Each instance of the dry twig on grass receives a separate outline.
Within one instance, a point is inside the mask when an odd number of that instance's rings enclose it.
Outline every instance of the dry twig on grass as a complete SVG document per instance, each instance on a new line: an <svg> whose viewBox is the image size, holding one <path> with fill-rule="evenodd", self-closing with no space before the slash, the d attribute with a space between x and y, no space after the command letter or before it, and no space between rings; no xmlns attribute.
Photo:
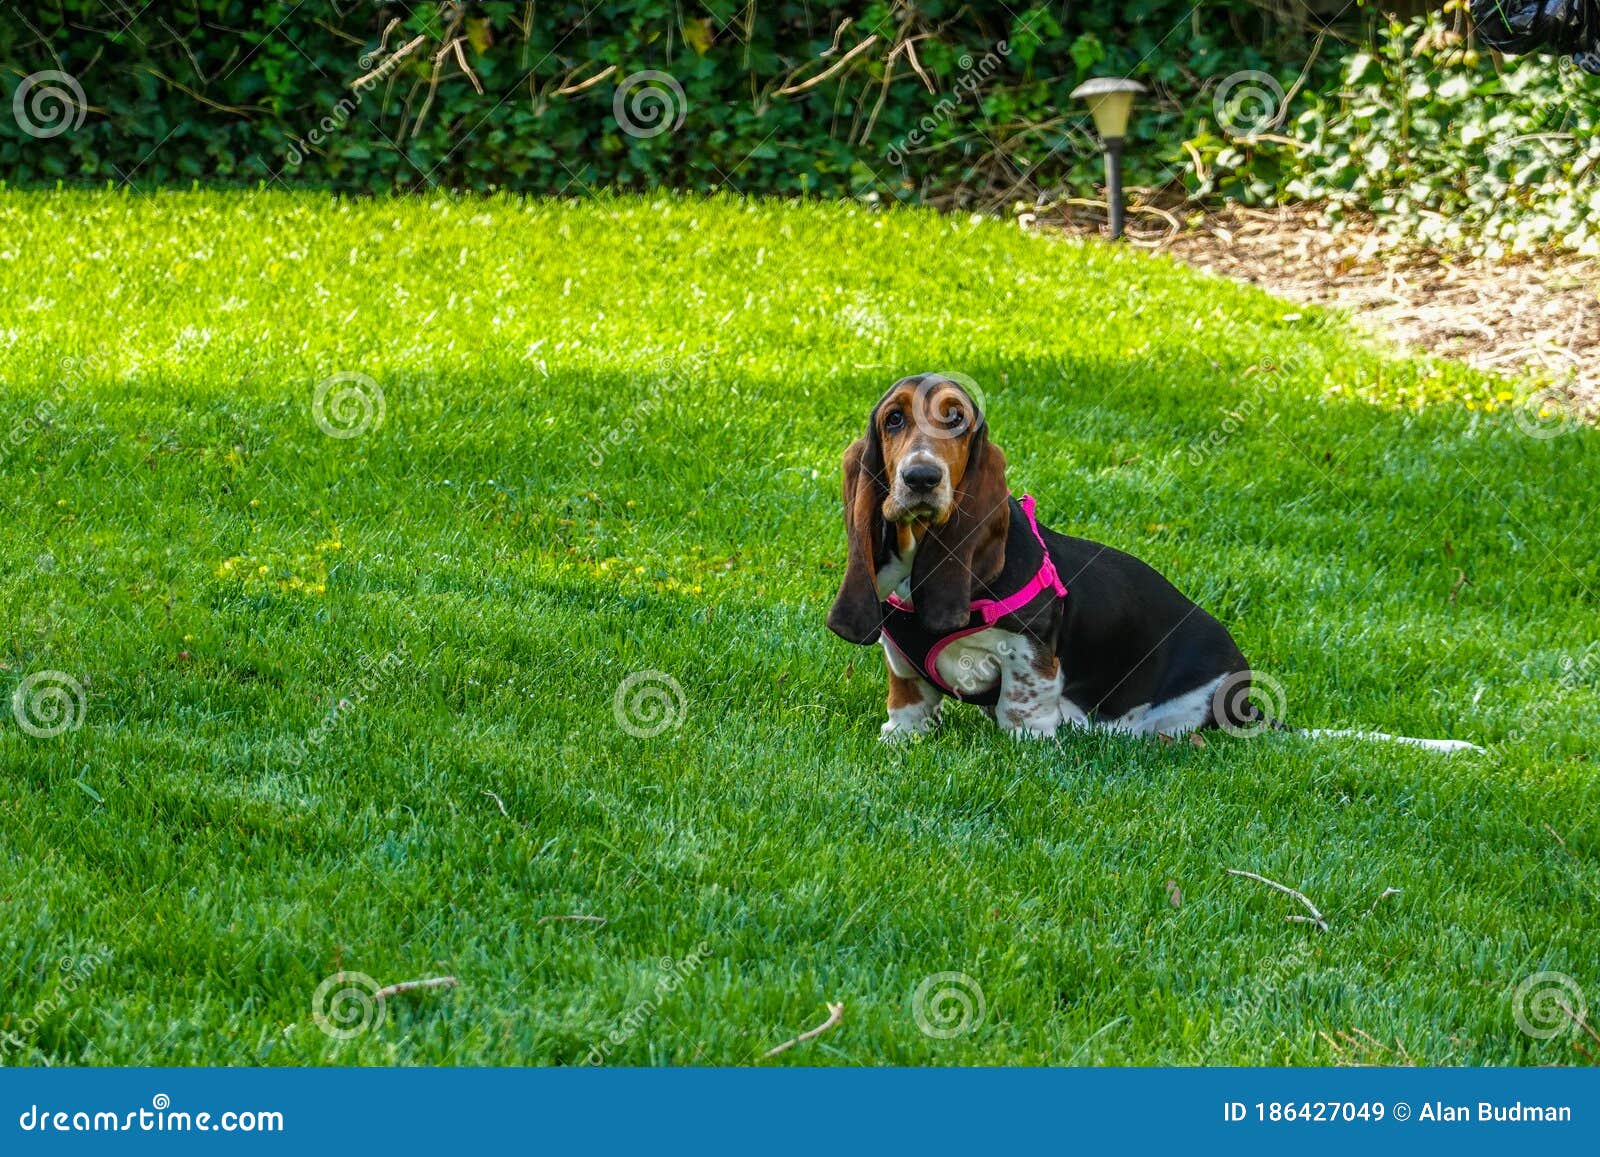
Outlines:
<svg viewBox="0 0 1600 1157"><path fill-rule="evenodd" d="M378 990L374 995L374 1000L383 1001L392 997L415 991L457 987L459 982L455 976L443 976L402 982L390 985Z"/></svg>
<svg viewBox="0 0 1600 1157"><path fill-rule="evenodd" d="M1322 932L1327 932L1329 927L1324 917L1313 903L1301 892L1253 872L1229 868L1227 872L1232 875L1248 878L1267 885L1296 899L1307 908L1311 914L1310 918L1296 914L1292 914L1286 918L1293 922L1314 923Z"/></svg>
<svg viewBox="0 0 1600 1157"><path fill-rule="evenodd" d="M1557 997L1556 1002L1557 1006L1575 1026L1579 1028L1600 1044L1600 1033L1590 1026L1582 1016L1569 1007L1566 1002Z"/></svg>
<svg viewBox="0 0 1600 1157"><path fill-rule="evenodd" d="M837 1026L841 1022L844 1007L843 1002L827 1004L828 1018L821 1024L771 1049L765 1054L763 1059L772 1057L802 1042L813 1039Z"/></svg>
<svg viewBox="0 0 1600 1157"><path fill-rule="evenodd" d="M1370 916L1378 907L1381 902L1392 895L1401 895L1401 889L1388 887L1377 897L1367 911L1366 915Z"/></svg>
<svg viewBox="0 0 1600 1157"><path fill-rule="evenodd" d="M1349 1031L1338 1031L1334 1036L1322 1030L1318 1034L1332 1050L1338 1065L1361 1065L1416 1066L1417 1062L1407 1051L1397 1036L1392 1047L1378 1040L1360 1028Z"/></svg>

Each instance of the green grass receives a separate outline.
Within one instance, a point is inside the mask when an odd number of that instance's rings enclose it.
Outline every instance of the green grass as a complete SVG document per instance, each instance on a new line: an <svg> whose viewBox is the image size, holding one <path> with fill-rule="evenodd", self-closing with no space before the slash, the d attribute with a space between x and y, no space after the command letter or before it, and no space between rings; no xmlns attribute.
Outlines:
<svg viewBox="0 0 1600 1157"><path fill-rule="evenodd" d="M23 195L0 193L0 692L56 670L83 687L81 727L40 739L0 711L0 1042L4 1063L580 1063L614 1033L609 1063L748 1063L845 1003L843 1024L770 1064L1309 1063L1401 1058L1444 1064L1586 1062L1571 1033L1539 1041L1515 1027L1510 991L1534 971L1568 973L1599 1006L1600 804L1593 723L1599 708L1600 437L1586 429L1535 440L1508 419L1502 384L1453 365L1387 355L1338 321L1132 251L1030 238L1007 224L829 206L685 200L336 202L281 195ZM985 386L993 432L1047 524L1139 553L1229 625L1252 663L1281 683L1290 722L1475 739L1487 758L1281 736L1173 745L1090 734L1019 746L962 707L939 738L892 750L876 743L885 681L877 652L845 646L822 627L843 559L837 458L888 381L926 369L963 370ZM450 972L461 987L389 1000L382 1023L340 1042L313 1023L313 991L340 968L387 983ZM315 384L335 373L368 374L385 398L383 423L351 439L325 436L311 416ZM912 994L936 972L966 973L984 993L982 1024L946 1040L918 1031ZM682 686L681 725L638 739L613 714L619 684L649 670ZM1230 866L1302 888L1330 918L1328 934L1284 919L1298 907Z"/></svg>

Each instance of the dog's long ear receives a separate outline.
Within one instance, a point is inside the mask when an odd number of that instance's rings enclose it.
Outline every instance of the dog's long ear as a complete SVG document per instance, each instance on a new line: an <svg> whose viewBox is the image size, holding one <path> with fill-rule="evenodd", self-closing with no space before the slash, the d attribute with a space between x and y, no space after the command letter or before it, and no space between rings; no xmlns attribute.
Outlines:
<svg viewBox="0 0 1600 1157"><path fill-rule="evenodd" d="M876 586L876 552L885 535L881 509L886 496L882 451L874 416L865 435L848 446L843 459L843 507L848 546L846 570L840 588L827 619L827 627L846 641L859 644L875 643L880 635L881 616Z"/></svg>
<svg viewBox="0 0 1600 1157"><path fill-rule="evenodd" d="M956 631L969 622L973 581L993 578L1003 568L1010 513L1003 452L988 440L986 423L980 422L969 437L967 463L950 518L943 525L930 528L918 546L912 574L912 598L923 627L934 633Z"/></svg>

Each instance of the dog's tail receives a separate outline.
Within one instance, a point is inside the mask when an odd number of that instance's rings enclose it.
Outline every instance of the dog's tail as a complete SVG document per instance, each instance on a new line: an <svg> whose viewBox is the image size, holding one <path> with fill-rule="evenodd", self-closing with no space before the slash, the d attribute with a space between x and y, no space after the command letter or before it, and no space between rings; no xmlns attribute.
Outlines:
<svg viewBox="0 0 1600 1157"><path fill-rule="evenodd" d="M1462 752L1485 753L1484 747L1463 740L1418 738L1362 729L1305 729L1292 727L1281 720L1285 697L1282 686L1275 680L1258 672L1243 670L1228 676L1219 683L1213 695L1213 724L1233 733L1247 735L1266 730L1289 732L1316 739L1340 738L1403 744L1441 752Z"/></svg>
<svg viewBox="0 0 1600 1157"><path fill-rule="evenodd" d="M1288 729L1299 734L1313 738L1350 738L1368 741L1381 741L1416 746L1439 752L1463 752L1484 753L1486 749L1469 741L1450 739L1431 739L1396 735L1373 731L1346 729Z"/></svg>

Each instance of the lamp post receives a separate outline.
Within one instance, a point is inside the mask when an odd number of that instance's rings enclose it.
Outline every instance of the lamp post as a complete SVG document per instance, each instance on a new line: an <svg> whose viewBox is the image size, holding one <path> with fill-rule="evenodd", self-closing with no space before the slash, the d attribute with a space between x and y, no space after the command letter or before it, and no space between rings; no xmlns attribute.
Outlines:
<svg viewBox="0 0 1600 1157"><path fill-rule="evenodd" d="M1102 142L1105 159L1107 194L1112 240L1120 239L1123 234L1123 203L1121 173L1121 158L1127 125L1135 95L1148 91L1140 82L1119 78L1095 78L1080 85L1070 94L1073 98L1086 100Z"/></svg>

